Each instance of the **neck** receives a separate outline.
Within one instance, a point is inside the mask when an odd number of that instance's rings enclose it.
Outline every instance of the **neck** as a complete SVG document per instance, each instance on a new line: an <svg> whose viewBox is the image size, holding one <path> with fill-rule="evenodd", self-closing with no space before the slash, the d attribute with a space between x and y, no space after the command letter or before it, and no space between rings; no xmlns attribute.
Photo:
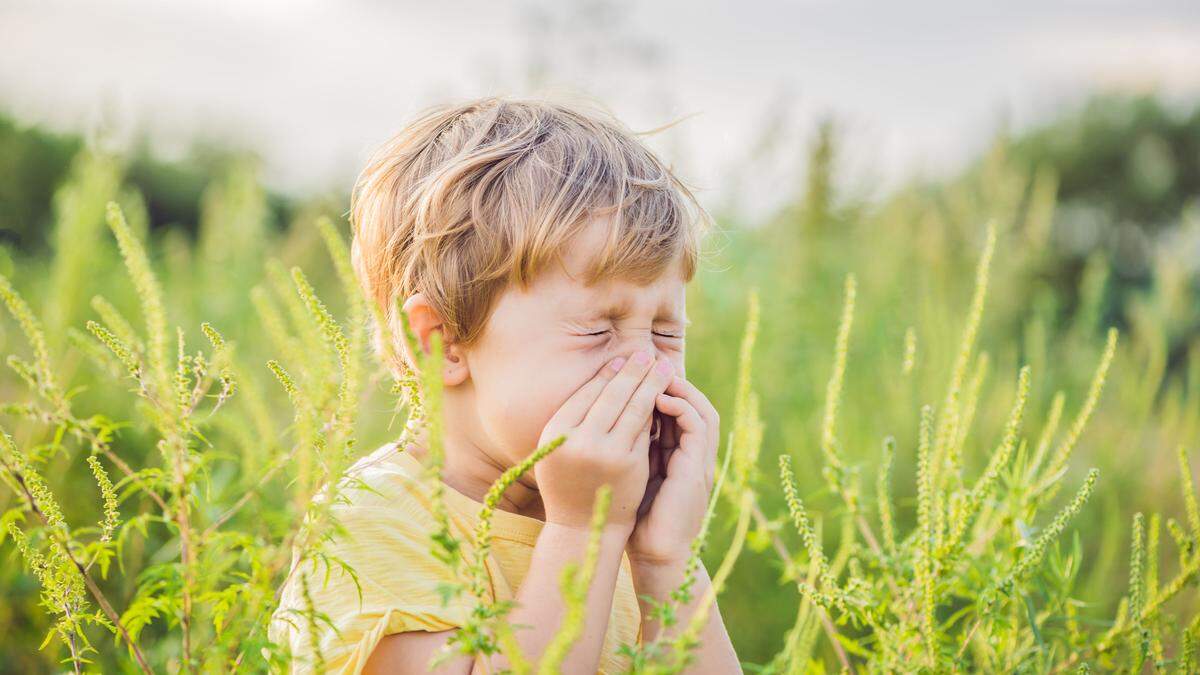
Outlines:
<svg viewBox="0 0 1200 675"><path fill-rule="evenodd" d="M478 502L483 502L489 489L509 467L501 460L498 453L490 452L459 433L460 425L447 424L443 434L444 459L441 478L443 483L458 492ZM527 474L508 486L497 505L498 509L541 520L545 519L544 504L531 476ZM429 448L428 428L422 427L416 429L408 428L401 440L406 450L423 462L427 459Z"/></svg>

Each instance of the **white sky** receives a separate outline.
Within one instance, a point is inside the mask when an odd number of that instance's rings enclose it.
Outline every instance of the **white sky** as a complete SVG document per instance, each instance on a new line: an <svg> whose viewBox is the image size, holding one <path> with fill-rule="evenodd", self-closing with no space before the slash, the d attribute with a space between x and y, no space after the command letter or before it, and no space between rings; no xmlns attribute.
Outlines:
<svg viewBox="0 0 1200 675"><path fill-rule="evenodd" d="M24 120L66 129L112 128L119 135L143 124L168 154L195 137L220 138L257 149L266 160L265 178L270 185L300 194L313 189L347 189L368 153L420 108L443 99L495 93L580 92L598 97L634 128L648 129L685 115L695 115L652 141L709 200L734 191L753 209L764 209L797 182L798 155L816 121L828 113L838 118L847 143L844 171L859 186L886 186L910 174L950 170L980 150L1003 120L1021 127L1098 88L1154 89L1179 100L1200 95L1200 2L1011 0L1007 3L810 1L755 0L623 2L407 2L395 0L103 0L0 0L0 104ZM770 119L783 129L764 157L747 159ZM549 63L541 90L530 85L530 65ZM736 166L746 172L738 184L728 179Z"/></svg>

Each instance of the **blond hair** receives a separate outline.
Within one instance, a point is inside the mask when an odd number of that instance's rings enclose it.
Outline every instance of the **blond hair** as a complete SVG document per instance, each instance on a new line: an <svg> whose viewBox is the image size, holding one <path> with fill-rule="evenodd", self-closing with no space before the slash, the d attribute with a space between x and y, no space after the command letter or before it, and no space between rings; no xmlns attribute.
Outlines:
<svg viewBox="0 0 1200 675"><path fill-rule="evenodd" d="M550 101L489 97L463 103L429 108L375 152L357 179L351 198L352 258L358 279L394 335L400 335L399 301L421 291L442 319L444 340L468 347L478 338L497 298L513 282L524 289L549 262L560 259L562 250L592 217L614 214L606 244L585 273L585 284L616 277L645 285L662 275L678 256L686 282L694 278L701 237L709 218L688 188L634 134L605 112ZM405 370L404 356L384 347L385 334L376 325L373 338L376 352L398 373Z"/></svg>

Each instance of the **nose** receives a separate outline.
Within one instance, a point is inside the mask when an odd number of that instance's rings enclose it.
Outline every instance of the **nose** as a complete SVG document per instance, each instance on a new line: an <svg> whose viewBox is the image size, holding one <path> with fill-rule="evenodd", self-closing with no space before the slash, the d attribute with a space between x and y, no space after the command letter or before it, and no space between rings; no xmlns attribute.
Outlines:
<svg viewBox="0 0 1200 675"><path fill-rule="evenodd" d="M650 331L641 332L637 333L629 335L616 347L615 354L628 357L640 350L645 352L655 359L664 358L671 362L675 375L683 377L683 371L682 354L663 349L656 344Z"/></svg>
<svg viewBox="0 0 1200 675"><path fill-rule="evenodd" d="M663 352L654 342L652 334L648 331L644 332L640 331L636 334L631 334L622 340L616 349L617 353L627 357L639 351L643 351L655 358L663 355Z"/></svg>

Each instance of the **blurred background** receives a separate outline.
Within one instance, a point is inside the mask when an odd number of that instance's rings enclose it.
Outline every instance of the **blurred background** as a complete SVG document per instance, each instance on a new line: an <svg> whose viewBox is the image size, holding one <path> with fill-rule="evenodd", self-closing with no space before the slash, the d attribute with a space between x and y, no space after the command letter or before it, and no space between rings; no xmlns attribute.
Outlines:
<svg viewBox="0 0 1200 675"><path fill-rule="evenodd" d="M98 134L124 148L142 148L160 160L177 161L200 149L235 148L261 156L263 183L291 197L345 192L369 151L425 105L449 98L498 93L572 93L597 98L635 129L651 129L681 117L690 118L654 142L714 202L740 194L743 208L761 214L779 205L805 168L801 150L822 119L834 117L843 131L841 179L874 195L916 175L943 175L960 169L985 148L997 130L1026 130L1104 90L1153 95L1170 107L1187 106L1200 88L1200 12L1192 2L1027 2L963 11L953 3L917 2L896 6L857 2L623 2L617 1L481 3L454 1L431 6L410 2L138 1L84 2L6 0L0 7L4 55L0 75L4 107L14 122L56 132Z"/></svg>
<svg viewBox="0 0 1200 675"><path fill-rule="evenodd" d="M169 320L199 340L199 322L208 320L237 344L258 404L229 410L212 434L229 448L207 476L213 505L235 500L289 439L263 430L292 416L286 396L262 364L286 346L263 332L264 302L287 305L284 266L301 265L339 318L348 310L314 221L326 214L347 239L348 192L367 155L423 107L445 100L503 93L587 98L604 104L636 131L676 123L646 141L671 162L717 219L708 262L689 292L688 373L723 412L729 409L748 289L759 288L764 314L754 373L766 423L764 503L771 514L783 508L770 477L775 455L786 451L813 467L845 275L856 274L859 297L839 426L846 455L870 467L886 433L900 439L896 481L901 523L912 523L912 460L920 404L940 401L969 302L987 221L1000 232L980 343L988 365L971 364L983 384L966 462L977 471L1002 428L1021 363L1034 367L1027 433L1037 434L1059 389L1070 420L1085 395L1109 325L1121 330L1121 343L1101 404L1073 459L1072 477L1101 466L1101 487L1078 526L1088 555L1080 591L1099 615L1109 616L1118 598L1109 581L1124 571L1129 513L1140 508L1179 514L1177 445L1200 457L1200 6L1193 2L1015 2L969 9L958 3L584 1L511 3L251 0L87 2L0 0L0 267L45 321L62 379L80 388L76 408L126 420L136 409L118 374L85 360L83 322L95 316L95 293L134 317L138 306L103 218L104 203L116 198L147 245L167 292ZM761 663L778 651L797 602L779 591L780 564L764 554L741 562L720 605L743 659ZM35 650L51 623L38 608L38 585L0 538L0 672L48 672L62 653ZM231 524L277 544L293 517L283 476ZM371 378L359 417L360 448L373 448L395 436L384 373L363 354ZM172 542L151 532L125 560L131 569L108 583L123 606L136 596L136 571ZM61 489L91 481L86 464L64 455L52 484ZM131 431L123 451L135 466L157 461L152 439ZM63 502L70 519L95 520L100 501L78 491ZM44 441L46 429L6 415L0 421L24 444ZM799 477L818 509L834 506L815 471ZM8 316L0 324L4 354L29 352ZM0 386L4 402L27 399L21 381L7 373ZM908 329L917 336L916 368L902 370ZM2 493L0 513L16 504Z"/></svg>

